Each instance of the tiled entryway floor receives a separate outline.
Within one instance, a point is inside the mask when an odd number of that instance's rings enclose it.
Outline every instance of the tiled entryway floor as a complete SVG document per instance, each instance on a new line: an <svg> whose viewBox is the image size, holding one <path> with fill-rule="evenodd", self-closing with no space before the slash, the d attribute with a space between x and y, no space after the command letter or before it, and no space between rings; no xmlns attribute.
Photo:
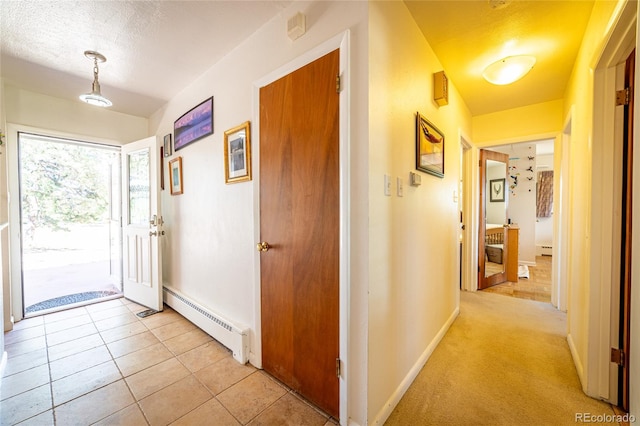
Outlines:
<svg viewBox="0 0 640 426"><path fill-rule="evenodd" d="M228 350L170 308L145 318L134 315L146 308L122 298L19 321L13 331L5 333L5 348L8 353L8 362L1 385L0 424L7 425L152 425L332 425L337 423L307 403L263 371L235 361Z"/></svg>

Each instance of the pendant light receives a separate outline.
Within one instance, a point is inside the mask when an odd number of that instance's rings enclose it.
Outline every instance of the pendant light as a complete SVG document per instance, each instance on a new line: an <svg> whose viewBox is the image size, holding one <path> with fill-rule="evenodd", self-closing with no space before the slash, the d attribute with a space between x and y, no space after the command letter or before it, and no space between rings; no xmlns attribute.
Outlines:
<svg viewBox="0 0 640 426"><path fill-rule="evenodd" d="M106 57L103 55L95 51L88 50L83 53L88 59L92 59L94 62L94 66L93 70L94 78L92 85L92 90L90 93L86 93L79 96L81 100L92 105L103 107L109 107L113 104L111 101L103 96L100 91L100 85L98 79L98 62L102 63L106 61Z"/></svg>

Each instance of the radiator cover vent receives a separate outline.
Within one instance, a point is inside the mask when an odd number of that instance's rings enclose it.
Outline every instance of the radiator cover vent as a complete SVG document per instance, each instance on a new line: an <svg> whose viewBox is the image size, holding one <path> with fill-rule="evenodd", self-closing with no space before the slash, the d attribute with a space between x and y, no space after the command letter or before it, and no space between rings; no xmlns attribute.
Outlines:
<svg viewBox="0 0 640 426"><path fill-rule="evenodd" d="M175 310L232 351L234 358L244 365L248 360L249 352L249 328L235 324L192 300L169 286L165 285L163 289L165 302Z"/></svg>

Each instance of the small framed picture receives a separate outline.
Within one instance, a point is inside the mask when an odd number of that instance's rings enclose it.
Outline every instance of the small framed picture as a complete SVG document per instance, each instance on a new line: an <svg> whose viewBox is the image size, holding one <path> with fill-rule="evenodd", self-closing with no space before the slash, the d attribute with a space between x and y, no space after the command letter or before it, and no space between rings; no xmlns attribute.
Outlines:
<svg viewBox="0 0 640 426"><path fill-rule="evenodd" d="M184 114L174 122L174 150L177 151L191 143L213 134L213 97L210 97L193 108Z"/></svg>
<svg viewBox="0 0 640 426"><path fill-rule="evenodd" d="M165 177L164 170L164 159L163 161L164 153L164 148L162 145L160 148L160 184L161 190L165 189L164 175Z"/></svg>
<svg viewBox="0 0 640 426"><path fill-rule="evenodd" d="M183 193L183 187L182 164L182 157L178 157L169 161L169 171L170 179L171 195L178 195Z"/></svg>
<svg viewBox="0 0 640 426"><path fill-rule="evenodd" d="M251 180L251 156L250 133L250 122L248 121L240 125L224 132L224 147L225 169L225 184L234 183Z"/></svg>
<svg viewBox="0 0 640 426"><path fill-rule="evenodd" d="M164 142L163 146L164 152L164 157L169 157L171 154L171 140L172 136L170 132L169 134L165 135L164 138Z"/></svg>
<svg viewBox="0 0 640 426"><path fill-rule="evenodd" d="M444 134L423 116L418 111L416 114L416 169L433 175L442 178L444 177L444 143L445 139Z"/></svg>
<svg viewBox="0 0 640 426"><path fill-rule="evenodd" d="M490 202L505 202L505 178L501 179L494 179L490 180L489 191L490 189Z"/></svg>

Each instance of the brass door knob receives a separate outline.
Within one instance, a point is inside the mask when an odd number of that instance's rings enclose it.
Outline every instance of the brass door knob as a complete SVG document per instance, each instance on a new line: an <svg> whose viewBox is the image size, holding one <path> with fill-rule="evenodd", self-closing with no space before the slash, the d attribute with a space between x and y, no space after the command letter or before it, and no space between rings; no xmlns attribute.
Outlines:
<svg viewBox="0 0 640 426"><path fill-rule="evenodd" d="M259 242L261 243L257 243L256 247L258 252L266 252L269 250L270 246L267 242Z"/></svg>

